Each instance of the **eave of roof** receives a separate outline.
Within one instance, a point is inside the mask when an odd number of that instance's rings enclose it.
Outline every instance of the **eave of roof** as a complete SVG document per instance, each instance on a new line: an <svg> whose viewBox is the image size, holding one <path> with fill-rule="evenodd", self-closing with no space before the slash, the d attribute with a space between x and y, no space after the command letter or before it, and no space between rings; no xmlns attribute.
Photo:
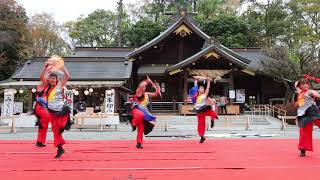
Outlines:
<svg viewBox="0 0 320 180"><path fill-rule="evenodd" d="M246 68L251 61L247 59L244 61L245 60L232 56L234 55L229 54L229 51L227 51L224 49L222 49L219 45L215 45L213 44L207 47L190 57L166 69L168 70L165 71L169 72L183 67L201 58L211 51L213 50L223 57L230 60L231 62L236 64L244 68Z"/></svg>

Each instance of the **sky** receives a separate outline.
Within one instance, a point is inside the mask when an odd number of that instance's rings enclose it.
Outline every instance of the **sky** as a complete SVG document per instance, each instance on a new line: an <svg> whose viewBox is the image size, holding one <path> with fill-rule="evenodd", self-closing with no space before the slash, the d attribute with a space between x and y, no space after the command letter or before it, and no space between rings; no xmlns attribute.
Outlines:
<svg viewBox="0 0 320 180"><path fill-rule="evenodd" d="M97 9L111 10L115 11L117 4L118 0L18 0L16 1L26 9L28 17L36 13L46 12L54 15L56 22L63 23L71 20L75 20L82 15L86 15L92 12ZM140 0L123 0L124 4L134 3Z"/></svg>

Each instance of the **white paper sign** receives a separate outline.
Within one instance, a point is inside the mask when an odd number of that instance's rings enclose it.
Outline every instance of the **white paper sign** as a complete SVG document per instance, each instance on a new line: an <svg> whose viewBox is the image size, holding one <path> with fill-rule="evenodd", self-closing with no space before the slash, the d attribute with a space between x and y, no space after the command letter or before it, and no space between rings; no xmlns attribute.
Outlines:
<svg viewBox="0 0 320 180"><path fill-rule="evenodd" d="M14 110L13 114L19 114L23 113L23 102L14 102L14 103L13 107L14 105L14 109L13 112ZM5 113L4 112L3 103L1 102L0 104L1 114Z"/></svg>
<svg viewBox="0 0 320 180"><path fill-rule="evenodd" d="M70 112L70 117L74 116L73 115L73 111L74 107L73 98L74 94L73 96L73 91L71 90L64 90L64 94L65 96L64 101L69 105L71 113Z"/></svg>
<svg viewBox="0 0 320 180"><path fill-rule="evenodd" d="M14 94L12 89L5 89L4 95L3 112L2 116L12 116L14 112Z"/></svg>
<svg viewBox="0 0 320 180"><path fill-rule="evenodd" d="M115 93L114 89L110 90L106 90L105 97L105 113L112 114L114 113L115 105L114 100L115 102Z"/></svg>
<svg viewBox="0 0 320 180"><path fill-rule="evenodd" d="M23 102L14 102L14 114L19 114L23 113Z"/></svg>
<svg viewBox="0 0 320 180"><path fill-rule="evenodd" d="M235 90L229 90L229 98L232 99L236 98L235 94Z"/></svg>
<svg viewBox="0 0 320 180"><path fill-rule="evenodd" d="M236 101L239 102L245 102L245 89L236 89Z"/></svg>

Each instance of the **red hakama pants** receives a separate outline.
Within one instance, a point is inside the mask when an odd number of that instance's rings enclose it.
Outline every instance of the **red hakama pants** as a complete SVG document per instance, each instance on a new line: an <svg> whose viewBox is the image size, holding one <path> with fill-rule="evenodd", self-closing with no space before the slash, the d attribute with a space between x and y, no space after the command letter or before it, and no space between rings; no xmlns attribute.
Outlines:
<svg viewBox="0 0 320 180"><path fill-rule="evenodd" d="M300 133L299 143L298 148L299 150L303 149L307 151L313 151L313 143L312 139L313 124L316 124L320 129L320 119L318 120L316 120L311 123L309 123L304 127L299 129Z"/></svg>
<svg viewBox="0 0 320 180"><path fill-rule="evenodd" d="M53 113L48 113L50 114L50 118L52 126L52 130L54 135L54 146L57 147L58 145L62 145L61 146L65 144L65 140L63 139L62 134L64 128L68 120L69 116L70 115L61 116L57 116Z"/></svg>
<svg viewBox="0 0 320 180"><path fill-rule="evenodd" d="M206 116L210 116L212 120L218 119L217 118L217 114L211 109L207 111L202 113L197 113L198 125L198 135L200 136L204 136L206 127L205 118Z"/></svg>
<svg viewBox="0 0 320 180"><path fill-rule="evenodd" d="M142 145L143 141L144 125L144 113L138 109L136 108L135 107L132 111L133 118L132 123L132 125L137 127L137 143L141 143Z"/></svg>
<svg viewBox="0 0 320 180"><path fill-rule="evenodd" d="M41 126L41 128L39 127L38 131L38 135L37 142L40 142L44 144L46 142L46 138L48 127L50 120L50 115L47 109L45 108L41 105L37 104L35 108L36 113L39 118L39 126Z"/></svg>

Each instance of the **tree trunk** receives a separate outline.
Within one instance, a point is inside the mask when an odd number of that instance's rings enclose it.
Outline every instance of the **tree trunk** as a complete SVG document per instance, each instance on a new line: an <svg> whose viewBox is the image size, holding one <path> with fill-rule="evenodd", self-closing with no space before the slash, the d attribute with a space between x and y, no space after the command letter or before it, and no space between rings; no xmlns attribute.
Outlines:
<svg viewBox="0 0 320 180"><path fill-rule="evenodd" d="M123 0L119 0L118 5L118 11L117 22L118 20L117 25L117 45L118 47L122 47L122 26L121 28L122 23L123 9Z"/></svg>
<svg viewBox="0 0 320 180"><path fill-rule="evenodd" d="M283 103L287 103L291 102L293 93L293 91L290 84L285 80L284 79L282 80L286 90L285 93L285 102Z"/></svg>

